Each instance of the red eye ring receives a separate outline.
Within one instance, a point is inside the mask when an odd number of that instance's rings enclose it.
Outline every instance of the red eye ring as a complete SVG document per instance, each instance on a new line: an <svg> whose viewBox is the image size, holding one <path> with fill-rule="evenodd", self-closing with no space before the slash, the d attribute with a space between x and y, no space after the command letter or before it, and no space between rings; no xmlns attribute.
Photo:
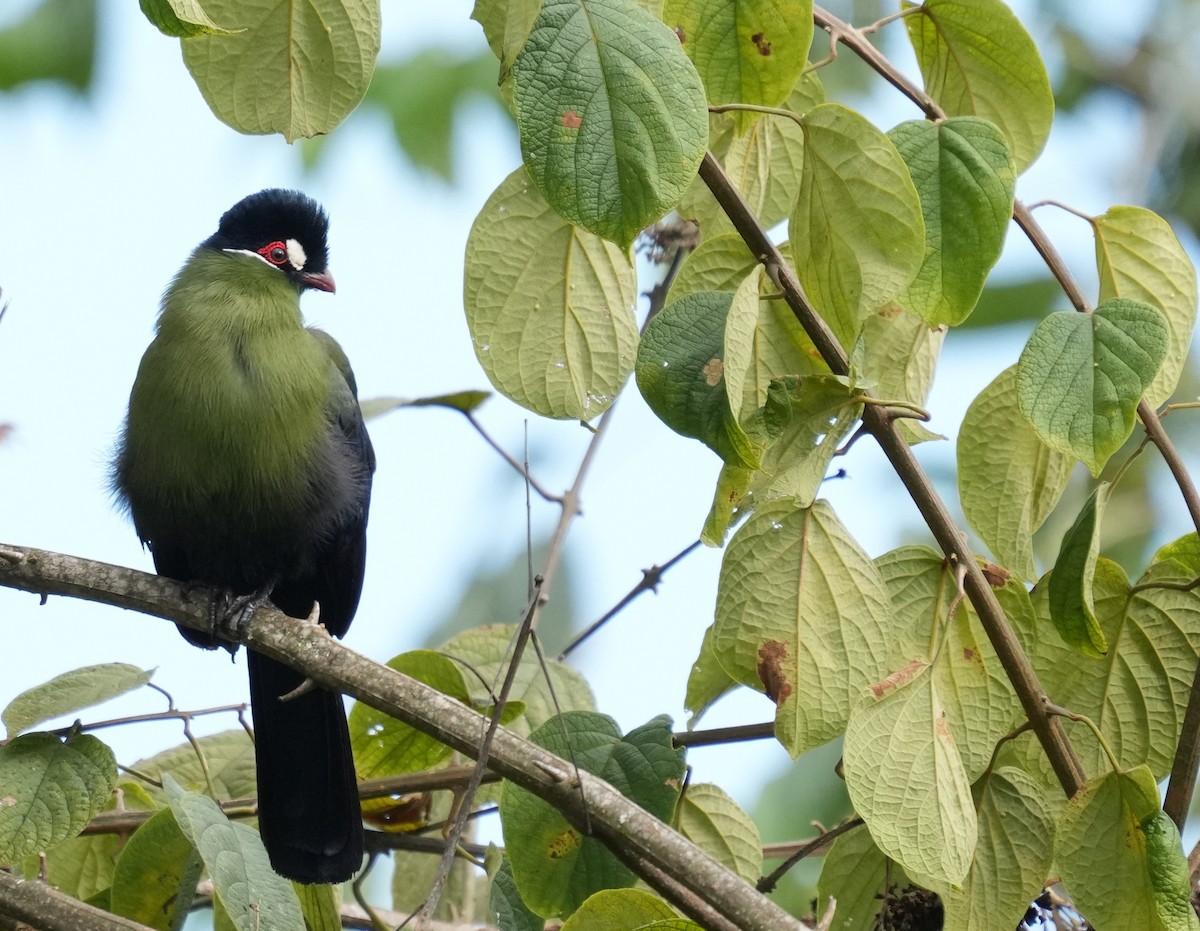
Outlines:
<svg viewBox="0 0 1200 931"><path fill-rule="evenodd" d="M279 266L288 260L288 252L285 244L281 241L275 241L257 250L259 255L263 256L267 261L274 265Z"/></svg>

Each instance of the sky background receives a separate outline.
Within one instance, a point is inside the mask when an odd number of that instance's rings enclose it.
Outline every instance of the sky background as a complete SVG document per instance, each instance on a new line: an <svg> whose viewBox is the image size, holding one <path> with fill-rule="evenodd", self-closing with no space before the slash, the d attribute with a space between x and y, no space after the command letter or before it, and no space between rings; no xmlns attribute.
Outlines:
<svg viewBox="0 0 1200 931"><path fill-rule="evenodd" d="M339 293L305 295L305 316L338 338L353 362L362 397L417 397L489 385L474 358L462 310L462 259L469 225L491 191L520 163L515 131L493 106L482 101L458 114L454 187L415 169L398 154L388 120L378 112L359 112L333 134L317 170L305 174L298 150L276 137L243 137L212 117L182 64L178 42L160 35L130 3L103 0L95 87L87 99L48 85L0 95L0 284L12 304L0 327L0 421L14 428L0 450L0 542L40 547L152 571L151 562L108 490L108 465L138 361L150 339L160 294L193 247L213 231L222 212L245 195L268 186L300 187L325 205L331 217L331 263ZM525 544L524 490L515 476L456 413L422 408L398 411L370 423L378 458L364 594L348 645L380 661L422 645L476 576L507 566ZM583 495L583 512L568 545L573 623L581 628L605 612L640 578L640 569L665 561L697 537L720 464L709 450L662 427L631 384L622 396ZM243 661L196 651L163 621L58 597L39 607L37 597L0 589L0 708L22 690L78 666L117 660L158 669L154 679L185 709L242 701L247 693ZM599 707L628 729L665 712L682 728L684 685L712 613L721 553L707 548L693 554L573 658L596 692ZM1138 135L1134 108L1109 98L1056 123L1046 154L1018 183L1018 196L1029 202L1052 196L1090 213L1139 199L1141 182L1124 168ZM827 485L827 497L870 555L928 537L873 444L862 441L841 463L850 478ZM1018 355L1027 326L998 332L950 334L931 401L932 429L953 439L969 400ZM578 424L545 421L496 396L479 417L499 442L519 456L527 426L534 473L545 487L559 492L570 484L589 436ZM433 42L472 53L484 44L466 1L385 4L382 62L402 57ZM692 753L693 781L716 781L746 806L789 761L773 741ZM1049 208L1037 214L1086 288L1094 289L1091 231L1085 222ZM176 725L143 725L103 733L125 763L181 741ZM764 697L744 690L711 710L705 727L769 720L774 709ZM887 88L861 106L883 129L919 114ZM1039 261L1014 226L998 276L1021 276ZM141 692L88 715L95 718L160 710L162 700ZM1054 67L1054 43L1030 2L1013 4ZM950 469L953 445L921 446L919 456L935 474ZM1090 5L1096 31L1117 33L1117 4ZM557 519L557 507L534 501L534 534L547 534ZM493 607L492 622L516 623L524 606L522 596ZM1163 541L1185 531L1176 508L1164 506ZM199 722L201 733L237 726L226 717Z"/></svg>

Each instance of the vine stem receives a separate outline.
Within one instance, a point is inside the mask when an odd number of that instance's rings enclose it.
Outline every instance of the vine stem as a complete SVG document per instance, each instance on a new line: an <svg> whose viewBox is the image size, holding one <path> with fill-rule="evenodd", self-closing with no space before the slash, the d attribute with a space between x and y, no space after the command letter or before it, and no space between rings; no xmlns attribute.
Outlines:
<svg viewBox="0 0 1200 931"><path fill-rule="evenodd" d="M1200 768L1200 664L1197 664L1164 803L1164 810L1182 832ZM921 109L929 120L943 120L947 115L930 96L912 82L869 42L863 33L819 7L814 6L814 22L829 33L833 43L841 42ZM1148 437L1159 451L1179 489L1196 530L1200 533L1200 495L1177 450L1162 426L1161 419L1152 406L1143 399L1138 405L1137 412ZM1077 311L1091 313L1087 299L1059 253L1025 204L1016 200L1013 213L1014 220L1034 246ZM1036 731L1038 722L1031 718Z"/></svg>
<svg viewBox="0 0 1200 931"><path fill-rule="evenodd" d="M1066 794L1071 797L1086 781L1084 769L1060 722L1046 713L1045 693L1011 625L959 529L896 426L895 417L885 408L866 404L862 416L864 428L875 437L946 556L965 571L963 585L1034 730ZM700 175L754 255L762 263L834 375L849 374L847 354L806 297L797 277L710 151L701 162Z"/></svg>

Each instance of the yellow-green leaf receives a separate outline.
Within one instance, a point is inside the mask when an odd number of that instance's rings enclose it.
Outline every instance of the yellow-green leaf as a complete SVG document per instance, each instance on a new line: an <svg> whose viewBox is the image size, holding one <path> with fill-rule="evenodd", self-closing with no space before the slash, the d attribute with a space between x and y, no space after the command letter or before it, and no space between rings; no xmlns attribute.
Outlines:
<svg viewBox="0 0 1200 931"><path fill-rule="evenodd" d="M821 104L804 115L805 151L800 192L790 219L789 238L796 267L810 299L844 347L852 347L865 319L906 289L923 262L925 247L925 233L920 201L909 171L892 141L860 115L838 104Z"/></svg>
<svg viewBox="0 0 1200 931"><path fill-rule="evenodd" d="M1032 38L1003 0L927 0L919 6L907 0L902 0L902 10L918 8L920 12L904 19L925 83L925 89L950 116L976 115L992 121L1006 136L1019 174L1035 160L1045 144L1054 115L1054 101L1047 72Z"/></svg>
<svg viewBox="0 0 1200 931"><path fill-rule="evenodd" d="M184 61L214 115L240 132L251 134L280 133L289 141L330 132L359 104L370 82L380 44L379 0L310 0L303 4L281 4L273 0L205 0L205 13L228 30L237 30L228 34L208 34L181 39Z"/></svg>
<svg viewBox="0 0 1200 931"><path fill-rule="evenodd" d="M726 792L716 785L707 783L691 783L687 788L676 809L676 826L685 837L743 878L747 883L755 884L761 876L763 860L761 836L755 823Z"/></svg>
<svg viewBox="0 0 1200 931"><path fill-rule="evenodd" d="M784 102L805 67L813 33L812 0L666 0L663 11L663 21L675 31L684 49L695 65L704 84L709 104L739 103L777 108ZM735 114L735 124L744 132L761 114L742 111Z"/></svg>
<svg viewBox="0 0 1200 931"><path fill-rule="evenodd" d="M638 337L633 311L636 298L636 279L627 253L564 220L549 207L530 183L524 168L518 168L495 190L477 217L468 236L464 275L464 304L477 358L496 389L515 402L546 417L591 420L610 407L633 367Z"/></svg>
<svg viewBox="0 0 1200 931"><path fill-rule="evenodd" d="M1197 312L1197 278L1194 266L1168 223L1152 211L1137 206L1113 206L1104 214L1092 219L1095 236L1097 263L1100 279L1099 301L1103 302L1118 297L1135 299L1156 307L1162 311L1171 334L1163 364L1144 394L1151 406L1159 406L1171 396L1182 372L1190 345Z"/></svg>
<svg viewBox="0 0 1200 931"><path fill-rule="evenodd" d="M713 649L732 679L764 692L776 702L776 736L793 757L842 733L852 706L867 685L885 676L890 613L887 592L874 564L845 529L827 502L818 500L811 508L801 508L785 497L761 506L733 536L723 562L717 599Z"/></svg>
<svg viewBox="0 0 1200 931"><path fill-rule="evenodd" d="M928 662L916 660L872 686L871 695L852 713L846 733L843 759L847 788L856 810L863 818L880 849L902 864L909 876L921 885L959 885L967 875L975 850L978 827L970 786Z"/></svg>
<svg viewBox="0 0 1200 931"><path fill-rule="evenodd" d="M1157 787L1150 771L1143 766L1128 773L1110 772L1089 782L1066 805L1055 833L1054 864L1080 912L1097 928L1136 928L1140 931L1196 931L1200 923L1189 904L1190 892L1186 862L1177 834L1159 809Z"/></svg>
<svg viewBox="0 0 1200 931"><path fill-rule="evenodd" d="M1067 485L1073 465L1072 458L1046 445L1021 414L1018 406L1016 366L1011 366L994 379L972 402L964 418L957 441L959 494L964 514L1000 564L1028 580L1036 578L1031 537L1054 509Z"/></svg>
<svg viewBox="0 0 1200 931"><path fill-rule="evenodd" d="M945 927L963 931L1009 931L1018 927L1031 901L1039 895L1050 871L1055 819L1047 789L1024 771L1011 767L1003 767L986 774L973 788L979 827L979 836L970 870L959 888L947 884L936 889L945 910Z"/></svg>

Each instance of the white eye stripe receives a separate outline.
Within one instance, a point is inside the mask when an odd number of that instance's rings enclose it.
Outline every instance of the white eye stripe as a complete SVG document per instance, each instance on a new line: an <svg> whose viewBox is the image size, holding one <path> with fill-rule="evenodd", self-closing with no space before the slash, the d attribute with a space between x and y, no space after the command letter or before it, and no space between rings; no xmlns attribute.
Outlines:
<svg viewBox="0 0 1200 931"><path fill-rule="evenodd" d="M289 239L285 241L289 263L298 271L303 270L307 261L306 252L300 243L294 239Z"/></svg>

